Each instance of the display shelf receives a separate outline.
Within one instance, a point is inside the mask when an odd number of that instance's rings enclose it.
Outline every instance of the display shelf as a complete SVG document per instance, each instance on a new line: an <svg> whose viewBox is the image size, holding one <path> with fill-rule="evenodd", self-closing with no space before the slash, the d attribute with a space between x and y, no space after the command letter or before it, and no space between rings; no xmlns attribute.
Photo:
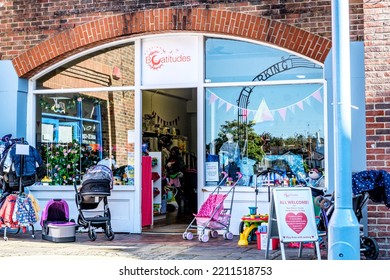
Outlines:
<svg viewBox="0 0 390 280"><path fill-rule="evenodd" d="M154 171L157 175L158 173L158 178L154 180L152 186L153 190L156 189L158 190L158 194L154 196L153 200L153 204L156 205L160 205L158 212L154 211L155 215L156 215L160 214L161 210L162 194L162 173L161 156L161 152L149 152L149 155L152 159L152 179L153 177L153 173Z"/></svg>

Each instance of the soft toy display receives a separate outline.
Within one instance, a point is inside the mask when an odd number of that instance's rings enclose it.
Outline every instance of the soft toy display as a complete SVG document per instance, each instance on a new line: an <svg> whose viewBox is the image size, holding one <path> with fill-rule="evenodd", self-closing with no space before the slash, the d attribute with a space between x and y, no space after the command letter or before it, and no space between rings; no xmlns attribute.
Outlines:
<svg viewBox="0 0 390 280"><path fill-rule="evenodd" d="M314 168L310 170L308 174L308 182L311 186L319 188L323 188L324 186L323 174L318 170L318 169Z"/></svg>

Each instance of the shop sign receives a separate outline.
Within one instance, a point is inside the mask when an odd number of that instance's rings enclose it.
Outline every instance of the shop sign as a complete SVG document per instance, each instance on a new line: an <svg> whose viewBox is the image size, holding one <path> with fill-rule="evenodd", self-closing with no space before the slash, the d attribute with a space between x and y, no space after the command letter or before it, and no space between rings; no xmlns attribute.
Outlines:
<svg viewBox="0 0 390 280"><path fill-rule="evenodd" d="M302 187L294 187L292 188L275 188L273 191L273 201L270 202L274 204L274 219L277 223L280 241L283 242L313 242L318 240L318 234L316 225L312 195L310 188Z"/></svg>
<svg viewBox="0 0 390 280"><path fill-rule="evenodd" d="M198 67L198 38L195 36L173 36L169 37L149 38L142 40L142 85L172 84L195 83L198 77L197 73Z"/></svg>

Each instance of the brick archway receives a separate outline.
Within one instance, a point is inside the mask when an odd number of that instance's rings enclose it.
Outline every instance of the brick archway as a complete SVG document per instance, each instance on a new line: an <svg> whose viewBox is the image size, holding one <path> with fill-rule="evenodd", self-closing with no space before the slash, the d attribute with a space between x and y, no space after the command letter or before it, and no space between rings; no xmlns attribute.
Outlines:
<svg viewBox="0 0 390 280"><path fill-rule="evenodd" d="M55 63L78 52L100 44L135 35L180 31L198 32L229 35L249 39L274 45L290 50L322 63L325 59L331 47L331 41L327 39L286 24L256 16L223 10L214 10L203 8L166 8L140 11L107 17L80 25L70 30L65 31L35 46L12 60L14 67L19 77L29 78L46 67Z"/></svg>

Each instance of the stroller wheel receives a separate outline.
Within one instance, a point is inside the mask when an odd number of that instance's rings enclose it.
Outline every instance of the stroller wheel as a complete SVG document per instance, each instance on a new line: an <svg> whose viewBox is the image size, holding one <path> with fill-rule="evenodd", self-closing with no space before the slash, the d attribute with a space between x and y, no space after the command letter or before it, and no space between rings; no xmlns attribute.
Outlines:
<svg viewBox="0 0 390 280"><path fill-rule="evenodd" d="M379 254L379 247L376 240L369 237L367 237L363 236L362 238L361 236L361 242L360 247L361 245L361 251L362 251L364 256L369 260L376 260Z"/></svg>
<svg viewBox="0 0 390 280"><path fill-rule="evenodd" d="M314 200L314 204L317 206L320 206L320 204L323 199L324 198L320 195L318 196L316 196Z"/></svg>
<svg viewBox="0 0 390 280"><path fill-rule="evenodd" d="M105 231L105 234L107 238L111 241L114 239L115 235L112 229L111 228L107 228Z"/></svg>
<svg viewBox="0 0 390 280"><path fill-rule="evenodd" d="M193 234L190 232L184 232L183 235L183 239L188 240L192 240L193 238Z"/></svg>
<svg viewBox="0 0 390 280"><path fill-rule="evenodd" d="M329 209L330 205L331 207L331 201L328 199L324 198L320 203L320 205L319 205L322 209L326 210Z"/></svg>
<svg viewBox="0 0 390 280"><path fill-rule="evenodd" d="M233 238L233 233L231 232L225 232L224 235L224 239L228 240L232 240Z"/></svg>
<svg viewBox="0 0 390 280"><path fill-rule="evenodd" d="M202 234L200 235L199 236L199 241L206 243L209 241L209 235L207 234Z"/></svg>
<svg viewBox="0 0 390 280"><path fill-rule="evenodd" d="M218 237L218 231L214 230L213 229L210 233L210 235L213 239L214 238Z"/></svg>
<svg viewBox="0 0 390 280"><path fill-rule="evenodd" d="M88 235L91 241L95 241L97 237L97 234L95 230L91 229L88 231Z"/></svg>

